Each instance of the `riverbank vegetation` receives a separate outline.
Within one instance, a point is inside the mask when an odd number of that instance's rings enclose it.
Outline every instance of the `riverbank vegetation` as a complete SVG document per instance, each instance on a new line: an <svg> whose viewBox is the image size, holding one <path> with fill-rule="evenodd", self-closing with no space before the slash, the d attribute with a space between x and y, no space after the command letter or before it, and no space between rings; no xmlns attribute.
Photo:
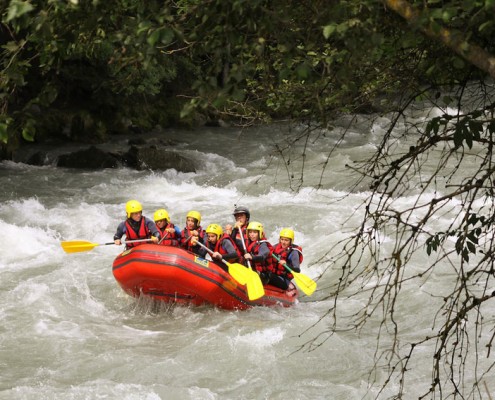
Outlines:
<svg viewBox="0 0 495 400"><path fill-rule="evenodd" d="M225 120L232 124L247 125L284 119L307 125L307 129L277 149L282 154L290 149L290 144L309 139L322 140L321 129L331 129L332 117L341 113L395 112L395 118L384 134L383 141L369 159L351 166L371 191L363 207L363 225L343 246L342 258L325 260L331 266L342 266L342 276L330 294L335 300L335 308L324 318L331 318L329 336L342 328L338 308L339 297L361 292L364 282L377 282L370 294L370 302L349 323L358 330L379 312L382 318L380 335L391 334L393 345L387 352L377 351L377 368L386 368L390 376L380 384L384 387L399 381L397 399L407 394L407 374L416 350L433 341L431 389L423 397L440 398L481 398L486 391L482 384L495 363L478 362L478 357L492 358L494 253L493 150L495 131L493 85L495 75L494 0L437 1L277 1L255 0L97 1L11 0L1 9L0 138L4 158L24 141L71 140L94 144L128 128L147 131L155 126L193 126L208 120ZM432 334L419 341L399 346L402 331L394 316L402 283L429 275L441 261L450 261L457 277L432 323ZM425 177L415 209L403 210L393 199L410 192L410 174L421 174L424 163L440 148L441 154L435 175ZM440 113L421 124L408 118L405 109L418 100L438 107ZM434 220L454 198L463 203L448 232L436 232ZM433 261L422 271L411 275L403 271L408 259L418 252L426 252ZM394 154L394 144L401 140L393 129L400 122L414 140L406 154ZM465 155L475 147L479 170L470 178L457 182L455 172L473 159ZM392 232L396 245L390 255L380 251L379 233ZM303 172L291 171L295 190L303 185ZM374 268L361 269L364 254L372 260L366 262ZM306 346L312 348L321 344L321 336ZM453 114L446 112L448 106L457 111ZM477 373L466 373L474 365ZM469 375L469 387L462 386Z"/></svg>

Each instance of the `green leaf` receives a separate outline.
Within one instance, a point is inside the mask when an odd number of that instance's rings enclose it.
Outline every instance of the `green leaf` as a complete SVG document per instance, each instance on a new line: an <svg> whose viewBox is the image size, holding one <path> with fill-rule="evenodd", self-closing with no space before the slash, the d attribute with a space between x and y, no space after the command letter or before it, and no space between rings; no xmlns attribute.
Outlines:
<svg viewBox="0 0 495 400"><path fill-rule="evenodd" d="M307 79L310 75L311 71L307 64L300 64L296 69L297 76L302 80L303 80Z"/></svg>
<svg viewBox="0 0 495 400"><path fill-rule="evenodd" d="M15 19L20 17L25 14L33 10L35 8L28 2L17 0L12 0L10 3L7 15L6 22L9 22Z"/></svg>
<svg viewBox="0 0 495 400"><path fill-rule="evenodd" d="M485 0L484 5L485 9L489 10L495 6L495 0Z"/></svg>
<svg viewBox="0 0 495 400"><path fill-rule="evenodd" d="M455 146L457 147L461 145L464 139L463 131L463 127L459 125L457 125L455 130L453 138Z"/></svg>
<svg viewBox="0 0 495 400"><path fill-rule="evenodd" d="M166 45L167 44L171 43L174 39L175 35L173 30L168 28L163 30L162 31L160 37L161 43Z"/></svg>
<svg viewBox="0 0 495 400"><path fill-rule="evenodd" d="M160 38L160 30L156 29L158 30L154 30L147 38L147 42L150 46L154 46L156 43Z"/></svg>
<svg viewBox="0 0 495 400"><path fill-rule="evenodd" d="M483 126L481 121L473 120L469 120L469 127L472 133L476 138L480 138L480 134L483 129Z"/></svg>
<svg viewBox="0 0 495 400"><path fill-rule="evenodd" d="M8 124L6 123L0 123L0 141L5 144L7 144L8 140Z"/></svg>
<svg viewBox="0 0 495 400"><path fill-rule="evenodd" d="M462 132L463 130L463 136L469 149L471 149L473 145L473 136L466 126L463 126Z"/></svg>
<svg viewBox="0 0 495 400"><path fill-rule="evenodd" d="M335 32L336 28L335 24L330 24L332 25L328 25L323 28L323 36L327 39Z"/></svg>
<svg viewBox="0 0 495 400"><path fill-rule="evenodd" d="M492 20L490 20L483 23L479 26L478 31L481 32L486 29L490 27L494 24Z"/></svg>
<svg viewBox="0 0 495 400"><path fill-rule="evenodd" d="M28 120L22 131L22 136L24 140L32 142L34 141L34 137L36 132L36 129L34 125L34 121L32 120Z"/></svg>
<svg viewBox="0 0 495 400"><path fill-rule="evenodd" d="M147 31L151 26L152 25L151 22L147 21L142 21L144 22L140 22L138 27L137 34L138 35L145 31Z"/></svg>

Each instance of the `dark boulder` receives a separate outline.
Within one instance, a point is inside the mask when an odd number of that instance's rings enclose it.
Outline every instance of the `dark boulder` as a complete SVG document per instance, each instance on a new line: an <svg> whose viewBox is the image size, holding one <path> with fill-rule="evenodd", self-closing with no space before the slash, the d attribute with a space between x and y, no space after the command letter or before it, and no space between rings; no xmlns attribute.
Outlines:
<svg viewBox="0 0 495 400"><path fill-rule="evenodd" d="M65 154L59 156L57 162L58 167L90 169L115 168L119 166L119 159L114 155L99 149L94 146L92 146L87 149Z"/></svg>
<svg viewBox="0 0 495 400"><path fill-rule="evenodd" d="M44 151L37 151L28 158L25 162L30 165L41 166L47 165L50 164L49 155Z"/></svg>
<svg viewBox="0 0 495 400"><path fill-rule="evenodd" d="M155 146L144 147L132 146L127 153L123 154L123 161L126 166L140 170L146 169L159 170L176 169L177 171L186 173L191 172L196 172L196 166L192 160L181 155L174 151L159 148Z"/></svg>

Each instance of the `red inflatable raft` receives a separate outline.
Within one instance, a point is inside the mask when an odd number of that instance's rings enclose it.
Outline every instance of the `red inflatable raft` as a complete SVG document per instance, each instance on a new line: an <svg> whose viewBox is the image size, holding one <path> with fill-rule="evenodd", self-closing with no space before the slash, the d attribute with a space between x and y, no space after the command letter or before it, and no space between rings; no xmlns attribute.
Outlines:
<svg viewBox="0 0 495 400"><path fill-rule="evenodd" d="M138 297L142 294L164 302L173 302L198 306L209 304L225 309L245 309L255 306L273 306L277 305L288 307L296 303L298 296L298 292L293 283L286 292L270 285L265 286L265 296L252 301L247 298L246 287L234 280L230 274L214 263L195 255L180 248L150 244L144 244L119 254L113 264L113 273L116 280L126 293L134 297Z"/></svg>

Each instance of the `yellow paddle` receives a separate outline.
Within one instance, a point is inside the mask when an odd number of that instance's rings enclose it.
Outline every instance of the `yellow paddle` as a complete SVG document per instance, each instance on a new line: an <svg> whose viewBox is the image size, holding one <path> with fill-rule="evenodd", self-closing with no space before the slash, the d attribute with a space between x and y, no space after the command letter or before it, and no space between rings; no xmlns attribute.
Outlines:
<svg viewBox="0 0 495 400"><path fill-rule="evenodd" d="M89 251L93 249L94 247L104 245L114 245L114 242L102 243L94 243L87 241L76 240L78 241L61 241L61 245L63 249L66 253L71 253ZM149 242L153 239L140 239L136 240L121 242L124 244L128 243L145 242Z"/></svg>
<svg viewBox="0 0 495 400"><path fill-rule="evenodd" d="M294 279L300 288L306 295L311 296L315 291L317 286L316 282L306 275L294 271L285 264L281 264L290 272L291 272L294 277ZM280 258L273 254L271 255L280 263Z"/></svg>
<svg viewBox="0 0 495 400"><path fill-rule="evenodd" d="M221 260L228 268L229 274L238 282L242 285L246 285L247 292L249 300L254 300L262 297L265 293L261 280L258 274L250 268L247 268L241 264L235 263L230 263L222 259ZM198 241L196 243L207 250L211 254L215 253L213 251L203 244Z"/></svg>

